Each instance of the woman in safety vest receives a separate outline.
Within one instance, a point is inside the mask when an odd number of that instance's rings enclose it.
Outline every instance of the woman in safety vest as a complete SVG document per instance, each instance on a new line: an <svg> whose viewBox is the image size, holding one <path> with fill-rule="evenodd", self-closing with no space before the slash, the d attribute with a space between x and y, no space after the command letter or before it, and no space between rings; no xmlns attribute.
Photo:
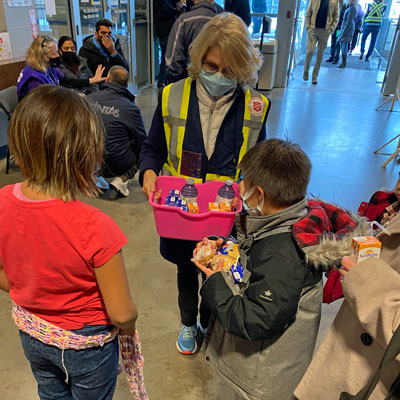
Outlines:
<svg viewBox="0 0 400 400"><path fill-rule="evenodd" d="M147 197L155 190L156 178L158 174L193 178L196 183L214 180L239 179L238 166L244 154L259 141L266 139L266 131L265 127L270 104L268 99L248 86L257 82L257 72L261 65L261 58L258 50L254 48L246 27L240 18L230 13L221 13L206 24L192 45L190 52L189 78L181 80L166 87L161 94L160 101L154 115L148 137L143 146L139 160L140 172L139 180ZM182 326L177 342L177 349L184 354L193 354L197 348L196 340L203 336L208 325L210 314L204 304L200 304L200 326L197 322L198 308L198 271L190 259L197 242L161 238L160 250L163 257L177 266L178 301Z"/></svg>

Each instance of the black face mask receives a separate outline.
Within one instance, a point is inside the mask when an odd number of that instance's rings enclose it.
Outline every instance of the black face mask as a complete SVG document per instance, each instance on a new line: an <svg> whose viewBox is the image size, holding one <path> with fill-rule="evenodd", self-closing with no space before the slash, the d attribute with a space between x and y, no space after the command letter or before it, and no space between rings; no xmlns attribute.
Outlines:
<svg viewBox="0 0 400 400"><path fill-rule="evenodd" d="M62 60L65 64L70 65L74 63L77 64L79 64L79 58L76 54L76 52L68 51L70 52L63 52L61 56Z"/></svg>
<svg viewBox="0 0 400 400"><path fill-rule="evenodd" d="M55 68L60 66L60 57L50 58L49 56L49 61L50 67L51 67Z"/></svg>

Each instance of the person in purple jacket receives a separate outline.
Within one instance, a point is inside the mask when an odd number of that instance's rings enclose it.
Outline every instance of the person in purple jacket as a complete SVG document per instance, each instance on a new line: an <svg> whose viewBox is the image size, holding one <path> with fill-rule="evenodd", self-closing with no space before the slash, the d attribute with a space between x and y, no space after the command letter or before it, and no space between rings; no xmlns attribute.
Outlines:
<svg viewBox="0 0 400 400"><path fill-rule="evenodd" d="M57 45L53 38L40 35L33 41L26 54L26 65L21 72L18 78L17 83L18 100L21 101L27 94L38 86L45 84L60 85L70 88L78 88L86 86L93 83L98 83L103 81L107 78L101 78L104 68L100 65L97 69L95 76L89 79L72 79L65 77L63 73L57 68L60 66L60 56L57 51Z"/></svg>

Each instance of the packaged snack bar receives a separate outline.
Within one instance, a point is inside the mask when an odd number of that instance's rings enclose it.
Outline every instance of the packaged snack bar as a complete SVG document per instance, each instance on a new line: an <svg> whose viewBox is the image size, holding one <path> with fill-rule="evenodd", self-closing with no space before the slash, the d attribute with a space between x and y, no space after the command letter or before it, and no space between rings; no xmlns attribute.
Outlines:
<svg viewBox="0 0 400 400"><path fill-rule="evenodd" d="M231 270L234 281L235 284L244 282L243 281L243 277L244 269L242 265L237 263L235 263L231 268Z"/></svg>
<svg viewBox="0 0 400 400"><path fill-rule="evenodd" d="M215 202L210 202L208 203L209 205L209 211L220 211L219 206L219 204Z"/></svg>
<svg viewBox="0 0 400 400"><path fill-rule="evenodd" d="M379 258L382 245L380 241L373 236L367 236L363 237L352 237L352 244L351 255L355 262L359 262L365 259L370 258Z"/></svg>
<svg viewBox="0 0 400 400"><path fill-rule="evenodd" d="M215 254L215 249L212 248L211 243L207 243L206 245L203 245L197 253L195 258L193 260L198 262L203 265L206 266L208 265Z"/></svg>
<svg viewBox="0 0 400 400"><path fill-rule="evenodd" d="M200 213L199 212L199 208L197 203L195 202L189 202L188 201L187 206L189 213L196 214Z"/></svg>
<svg viewBox="0 0 400 400"><path fill-rule="evenodd" d="M219 210L225 212L231 212L232 208L230 203L224 202L220 202L218 203L219 207Z"/></svg>

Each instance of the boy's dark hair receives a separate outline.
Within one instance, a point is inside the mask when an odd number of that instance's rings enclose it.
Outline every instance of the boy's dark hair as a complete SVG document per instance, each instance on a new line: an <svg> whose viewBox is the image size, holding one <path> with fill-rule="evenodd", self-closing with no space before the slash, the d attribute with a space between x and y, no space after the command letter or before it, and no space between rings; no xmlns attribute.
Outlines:
<svg viewBox="0 0 400 400"><path fill-rule="evenodd" d="M98 32L100 28L100 26L105 26L109 28L113 27L112 26L112 22L110 20L106 19L100 19L100 20L96 22L96 32Z"/></svg>
<svg viewBox="0 0 400 400"><path fill-rule="evenodd" d="M299 146L290 142L279 139L269 139L259 143L245 154L239 166L241 170L242 175L251 182L254 186L260 186L264 191L266 196L274 206L283 207L292 205L299 201L305 197L310 177L312 165L307 155L301 150Z"/></svg>

